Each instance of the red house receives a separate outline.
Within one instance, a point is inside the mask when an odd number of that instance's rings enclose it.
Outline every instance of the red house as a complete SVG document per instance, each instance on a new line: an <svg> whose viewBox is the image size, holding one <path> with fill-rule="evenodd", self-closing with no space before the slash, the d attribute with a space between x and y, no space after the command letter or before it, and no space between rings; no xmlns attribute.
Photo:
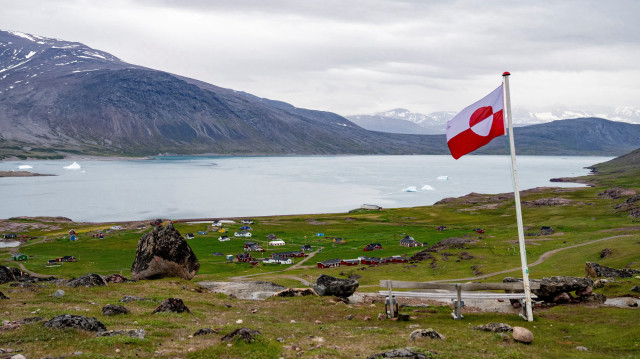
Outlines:
<svg viewBox="0 0 640 359"><path fill-rule="evenodd" d="M326 268L339 267L341 263L341 259L329 259L331 260L326 260L322 262L318 262L317 265L318 268Z"/></svg>

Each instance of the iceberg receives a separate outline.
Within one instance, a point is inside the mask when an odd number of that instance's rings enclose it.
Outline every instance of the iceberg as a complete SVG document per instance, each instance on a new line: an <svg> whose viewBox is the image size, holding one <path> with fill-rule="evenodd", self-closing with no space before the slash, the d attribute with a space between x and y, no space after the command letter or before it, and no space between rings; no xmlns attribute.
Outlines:
<svg viewBox="0 0 640 359"><path fill-rule="evenodd" d="M433 186L427 185L425 185L420 189L425 190L435 190L435 188L431 187Z"/></svg>
<svg viewBox="0 0 640 359"><path fill-rule="evenodd" d="M438 176L437 179L440 180L448 180L448 176L444 175L440 176Z"/></svg>
<svg viewBox="0 0 640 359"><path fill-rule="evenodd" d="M25 169L32 169L33 167L34 166L26 165L20 165L19 164L18 169L24 170Z"/></svg>
<svg viewBox="0 0 640 359"><path fill-rule="evenodd" d="M65 169L77 170L81 168L81 167L77 162L74 162L70 165L62 167Z"/></svg>
<svg viewBox="0 0 640 359"><path fill-rule="evenodd" d="M405 188L401 191L406 192L417 192L417 190L416 186L410 186Z"/></svg>

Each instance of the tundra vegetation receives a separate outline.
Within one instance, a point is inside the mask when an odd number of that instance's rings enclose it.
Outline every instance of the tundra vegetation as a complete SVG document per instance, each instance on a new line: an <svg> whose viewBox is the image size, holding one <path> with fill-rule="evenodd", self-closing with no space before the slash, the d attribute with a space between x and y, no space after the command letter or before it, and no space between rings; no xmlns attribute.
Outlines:
<svg viewBox="0 0 640 359"><path fill-rule="evenodd" d="M638 309L590 304L558 305L534 309L534 322L526 322L515 313L484 312L465 307L463 320L452 320L450 306L432 301L429 307L406 306L400 312L408 315L408 321L383 319L384 299L373 295L363 302L347 303L333 297L274 297L262 301L246 300L210 291L199 283L207 281L230 281L250 274L246 279L272 282L288 287L304 287L303 280L312 283L322 274L359 280L358 293L378 292L380 279L423 281L470 278L475 281L501 282L504 277L521 277L514 204L511 195L471 194L425 207L354 211L350 213L253 218L251 241L261 243L267 251L253 254L254 258L266 257L275 252L299 250L302 245L311 244L315 257L296 267L305 258L293 258L295 266L229 262L224 255L241 253L245 238L217 241L220 234L208 224L175 222L174 226L181 234L204 232L187 241L200 262L200 269L193 280L169 278L86 287L66 287L54 281L18 285L14 282L0 284L0 292L11 299L0 299L0 316L3 322L0 338L0 357L20 353L29 358L73 356L92 358L112 357L261 358L361 358L393 349L411 347L431 358L553 358L638 357L640 329L637 325ZM597 174L578 179L595 185L583 188L539 188L522 192L528 263L532 264L549 251L560 250L530 268L531 279L555 276L585 276L585 262L596 262L609 267L640 269L640 227L634 193L640 193L638 153L631 159L623 157L595 166ZM14 232L29 237L20 248L0 249L0 265L16 267L20 264L28 271L65 280L94 272L104 276L116 273L129 278L138 240L151 227L148 222L114 223L76 223L58 218L14 218L0 221L2 233ZM427 247L404 248L397 243L407 234L429 246L451 237L475 239L475 243L431 253L434 259L404 263L319 269L315 263L328 259L402 255L411 256ZM97 336L91 331L46 328L43 323L63 313L97 318L109 330L144 329L144 339L125 335ZM475 326L496 322L529 329L536 338L528 345L517 342L510 335L472 330ZM640 285L638 277L612 279L593 291L611 297L639 297L631 288ZM151 313L166 298L180 298L190 311ZM223 336L244 327L261 332L252 341L222 340ZM416 329L432 328L445 337L441 340L410 341L410 334ZM108 305L123 305L131 312L120 315L103 315L102 308ZM79 261L49 267L47 260L72 254ZM285 240L286 246L267 247L269 233ZM27 262L11 261L11 250L29 255ZM365 253L362 248L371 243L380 243L383 249ZM124 229L108 231L102 239L92 236L118 224ZM224 224L231 234L242 226L238 218L235 224ZM126 295L149 299L121 302ZM79 240L70 242L68 232L74 229ZM343 237L345 244L332 244L332 237ZM553 234L541 234L542 226L552 227ZM41 316L42 321L23 320ZM51 295L62 288L64 295Z"/></svg>

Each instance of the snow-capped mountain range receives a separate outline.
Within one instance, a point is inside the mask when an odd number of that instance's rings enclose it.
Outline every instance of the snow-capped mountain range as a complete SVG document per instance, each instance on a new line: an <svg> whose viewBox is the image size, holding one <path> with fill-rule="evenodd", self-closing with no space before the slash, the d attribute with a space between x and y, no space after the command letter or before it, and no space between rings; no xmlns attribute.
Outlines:
<svg viewBox="0 0 640 359"><path fill-rule="evenodd" d="M399 108L368 115L359 115L345 116L349 120L366 129L383 132L414 134L444 134L446 127L446 122L457 113L444 111L425 114L413 112L403 108ZM533 112L520 108L513 109L513 122L515 127L519 127L567 119L596 117L621 122L640 124L640 109L628 107L606 109L590 112L585 111L557 110L546 112Z"/></svg>

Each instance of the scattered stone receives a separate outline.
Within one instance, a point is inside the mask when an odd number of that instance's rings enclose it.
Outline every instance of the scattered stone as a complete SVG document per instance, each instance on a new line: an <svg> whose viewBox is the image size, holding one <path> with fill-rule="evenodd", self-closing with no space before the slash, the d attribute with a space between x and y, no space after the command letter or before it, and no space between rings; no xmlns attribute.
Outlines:
<svg viewBox="0 0 640 359"><path fill-rule="evenodd" d="M543 198L531 201L523 201L521 206L528 207L532 207L553 206L565 206L571 204L571 200L565 198L557 197L549 197L547 198Z"/></svg>
<svg viewBox="0 0 640 359"><path fill-rule="evenodd" d="M616 199L620 198L624 196L632 196L636 194L635 190L624 188L610 188L603 191L605 192L598 193L598 196L607 198L612 199Z"/></svg>
<svg viewBox="0 0 640 359"><path fill-rule="evenodd" d="M241 319L239 319L234 323L239 324L243 324L243 320Z"/></svg>
<svg viewBox="0 0 640 359"><path fill-rule="evenodd" d="M77 278L74 278L68 281L66 285L70 287L80 287L82 286L87 287L102 286L106 286L107 284L103 278L99 274L90 273Z"/></svg>
<svg viewBox="0 0 640 359"><path fill-rule="evenodd" d="M5 293L0 292L0 299L11 299L4 294Z"/></svg>
<svg viewBox="0 0 640 359"><path fill-rule="evenodd" d="M370 321L371 320L371 316L366 316L362 319L365 321Z"/></svg>
<svg viewBox="0 0 640 359"><path fill-rule="evenodd" d="M514 329L509 325L505 323L498 323L492 322L487 324L473 327L473 329L478 330L488 331L496 333L506 332L510 332Z"/></svg>
<svg viewBox="0 0 640 359"><path fill-rule="evenodd" d="M602 294L598 293L593 293L589 295L580 296L579 300L584 303L593 303L604 304L606 300L606 296Z"/></svg>
<svg viewBox="0 0 640 359"><path fill-rule="evenodd" d="M533 333L529 330L525 328L516 326L516 327L511 328L513 329L513 337L516 341L528 344L532 342L534 338Z"/></svg>
<svg viewBox="0 0 640 359"><path fill-rule="evenodd" d="M116 315L121 314L129 314L130 310L125 307L120 305L108 304L102 308L102 314L108 316Z"/></svg>
<svg viewBox="0 0 640 359"><path fill-rule="evenodd" d="M576 290L576 295L580 297L585 296L591 295L593 292L593 288L592 286L588 286L588 287L582 290Z"/></svg>
<svg viewBox="0 0 640 359"><path fill-rule="evenodd" d="M548 226L542 226L540 230L540 235L550 235L554 233L555 232L552 227Z"/></svg>
<svg viewBox="0 0 640 359"><path fill-rule="evenodd" d="M381 320L386 319L386 315L382 313L379 313L377 317L378 320Z"/></svg>
<svg viewBox="0 0 640 359"><path fill-rule="evenodd" d="M156 279L166 277L178 277L189 280L193 278L199 269L200 265L193 251L189 246L186 241L174 227L171 223L165 223L156 226L150 231L144 234L140 239L137 246L135 259L131 269L132 278L136 280L149 279Z"/></svg>
<svg viewBox="0 0 640 359"><path fill-rule="evenodd" d="M396 321L409 321L410 319L410 315L406 314L397 313Z"/></svg>
<svg viewBox="0 0 640 359"><path fill-rule="evenodd" d="M588 273L592 272L587 268L588 266L597 277L608 277L630 278L637 274L640 274L640 270L637 270L628 268L616 269L600 265L601 264L590 262L586 262L585 268Z"/></svg>
<svg viewBox="0 0 640 359"><path fill-rule="evenodd" d="M215 330L210 328L204 328L200 329L193 334L194 337L197 336L212 334L216 334L219 333Z"/></svg>
<svg viewBox="0 0 640 359"><path fill-rule="evenodd" d="M92 331L99 332L107 330L104 324L97 319L92 317L80 316L76 315L62 314L64 315L59 315L44 323L44 326L49 328L60 329L72 328L79 329L87 331Z"/></svg>
<svg viewBox="0 0 640 359"><path fill-rule="evenodd" d="M633 287L629 290L635 292L640 292L640 286L637 286L637 285Z"/></svg>
<svg viewBox="0 0 640 359"><path fill-rule="evenodd" d="M570 302L571 301L571 297L568 293L564 292L563 292L561 293L560 293L553 298L553 302L557 304L565 304Z"/></svg>
<svg viewBox="0 0 640 359"><path fill-rule="evenodd" d="M153 310L152 314L159 312L172 312L179 313L186 312L191 313L182 300L178 298L167 298L157 307Z"/></svg>
<svg viewBox="0 0 640 359"><path fill-rule="evenodd" d="M598 279L594 281L593 289L594 288L603 288L609 281L606 279Z"/></svg>
<svg viewBox="0 0 640 359"><path fill-rule="evenodd" d="M290 288L283 290L274 294L275 297L297 297L311 295L319 295L311 288Z"/></svg>
<svg viewBox="0 0 640 359"><path fill-rule="evenodd" d="M470 260L476 258L473 256L469 253L465 251L458 253L458 257L462 260Z"/></svg>
<svg viewBox="0 0 640 359"><path fill-rule="evenodd" d="M314 322L316 325L320 325L324 323L323 322L319 320L315 320Z"/></svg>
<svg viewBox="0 0 640 359"><path fill-rule="evenodd" d="M64 296L65 295L65 291L61 289L57 289L54 293L53 292L51 296L55 298L60 298Z"/></svg>
<svg viewBox="0 0 640 359"><path fill-rule="evenodd" d="M256 338L256 336L262 334L258 331L247 328L239 328L228 334L222 337L221 341L226 342L230 342L235 340L238 338L248 343L253 342Z"/></svg>
<svg viewBox="0 0 640 359"><path fill-rule="evenodd" d="M135 282L135 280L128 279L125 277L119 274L112 274L103 278L108 283L122 283Z"/></svg>
<svg viewBox="0 0 640 359"><path fill-rule="evenodd" d="M140 297L127 295L121 299L120 298L120 302L124 302L125 303L135 301L152 301L157 302L157 300L152 299L148 298L144 298Z"/></svg>
<svg viewBox="0 0 640 359"><path fill-rule="evenodd" d="M426 329L417 329L413 331L410 335L410 341L413 342L417 339L422 339L426 338L440 340L444 340L445 336L441 334L430 328Z"/></svg>
<svg viewBox="0 0 640 359"><path fill-rule="evenodd" d="M25 359L27 358L23 355L21 354L17 354L12 356L11 355L10 359Z"/></svg>
<svg viewBox="0 0 640 359"><path fill-rule="evenodd" d="M432 358L435 352L428 352L432 354L427 356L427 355L412 348L401 348L397 349L393 349L385 352L376 353L365 358L368 359L391 358L424 359Z"/></svg>
<svg viewBox="0 0 640 359"><path fill-rule="evenodd" d="M612 254L612 250L608 248L604 248L606 249L601 250L600 254L600 258L605 258L611 255Z"/></svg>
<svg viewBox="0 0 640 359"><path fill-rule="evenodd" d="M318 295L323 296L331 296L331 295L339 297L344 298L350 297L357 289L359 285L359 281L352 279L342 279L322 274L317 278L316 283L313 288Z"/></svg>
<svg viewBox="0 0 640 359"><path fill-rule="evenodd" d="M128 336L133 338L144 339L145 339L146 334L144 329L122 329L120 330L112 330L100 332L95 335L98 337L107 337L119 335Z"/></svg>
<svg viewBox="0 0 640 359"><path fill-rule="evenodd" d="M588 349L586 347L582 346L578 346L574 349L581 351L588 351Z"/></svg>
<svg viewBox="0 0 640 359"><path fill-rule="evenodd" d="M352 314L348 314L345 318L347 320L353 320L354 316Z"/></svg>
<svg viewBox="0 0 640 359"><path fill-rule="evenodd" d="M628 300L627 298L626 304L627 306L632 307L638 307L638 303L634 300L630 298Z"/></svg>

